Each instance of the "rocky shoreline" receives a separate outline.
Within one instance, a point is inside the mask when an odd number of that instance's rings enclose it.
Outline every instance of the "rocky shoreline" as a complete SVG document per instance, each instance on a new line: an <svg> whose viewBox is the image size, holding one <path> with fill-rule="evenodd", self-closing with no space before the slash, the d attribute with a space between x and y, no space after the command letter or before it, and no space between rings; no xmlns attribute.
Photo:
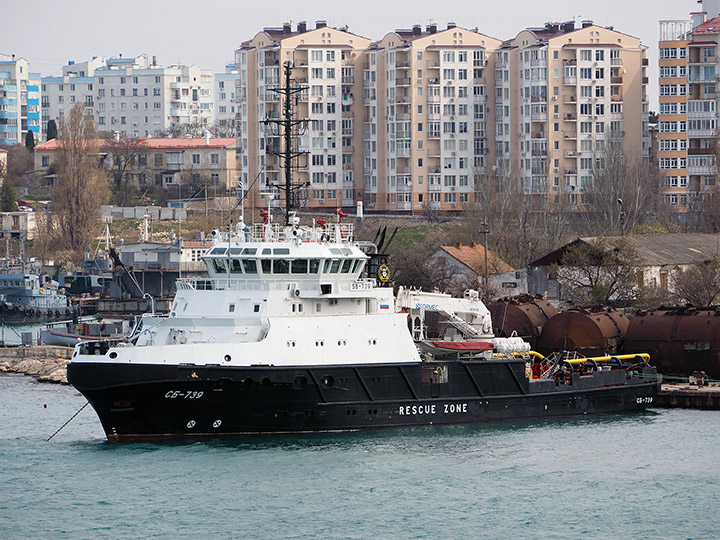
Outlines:
<svg viewBox="0 0 720 540"><path fill-rule="evenodd" d="M72 357L73 347L47 346L40 345L28 347L0 347L0 372L22 373L34 377L37 381L64 384L68 384L66 367Z"/></svg>

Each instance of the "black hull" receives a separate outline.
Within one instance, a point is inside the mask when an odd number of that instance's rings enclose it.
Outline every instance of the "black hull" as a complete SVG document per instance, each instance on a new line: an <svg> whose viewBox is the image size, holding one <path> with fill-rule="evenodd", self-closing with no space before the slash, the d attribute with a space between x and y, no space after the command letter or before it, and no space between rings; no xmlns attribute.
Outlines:
<svg viewBox="0 0 720 540"><path fill-rule="evenodd" d="M627 378L623 370L601 372L582 377L574 373L571 380L530 382L526 379L524 361L458 361L399 365L395 364L290 368L263 367L229 368L218 366L167 366L74 362L68 366L68 379L90 402L97 412L109 440L155 440L172 438L232 436L250 434L325 432L408 426L479 423L512 420L640 411L651 405L658 390L653 368L646 368L640 377ZM438 367L446 372L438 379Z"/></svg>

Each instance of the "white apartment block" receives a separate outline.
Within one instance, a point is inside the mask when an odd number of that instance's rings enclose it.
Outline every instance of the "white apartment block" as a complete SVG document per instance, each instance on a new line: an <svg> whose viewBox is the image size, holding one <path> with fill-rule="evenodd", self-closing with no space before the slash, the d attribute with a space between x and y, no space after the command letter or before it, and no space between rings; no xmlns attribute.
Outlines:
<svg viewBox="0 0 720 540"><path fill-rule="evenodd" d="M137 57L127 58L94 59L82 64L69 64L63 68L63 77L43 77L43 121L45 125L51 118L58 122L77 103L83 103L95 119L98 129L102 131L118 131L121 137L156 137L170 128L183 124L211 125L213 114L213 76L211 71L202 69L197 66L172 66L164 68L149 62L146 54Z"/></svg>
<svg viewBox="0 0 720 540"><path fill-rule="evenodd" d="M234 62L226 66L226 73L218 73L214 75L214 107L213 124L215 128L221 132L222 136L229 136L234 135L237 131L237 111L236 88L240 78L240 74L235 68Z"/></svg>

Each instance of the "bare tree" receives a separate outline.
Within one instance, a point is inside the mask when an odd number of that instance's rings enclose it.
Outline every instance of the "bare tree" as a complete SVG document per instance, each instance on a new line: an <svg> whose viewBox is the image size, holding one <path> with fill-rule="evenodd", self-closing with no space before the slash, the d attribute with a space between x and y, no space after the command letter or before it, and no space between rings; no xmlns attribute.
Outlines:
<svg viewBox="0 0 720 540"><path fill-rule="evenodd" d="M93 121L86 113L83 104L76 104L61 125L61 134L57 156L57 181L52 193L53 215L59 237L59 245L70 252L75 259L80 259L99 227L100 219L100 205L107 203L109 190L106 171L100 163L100 154L95 137Z"/></svg>
<svg viewBox="0 0 720 540"><path fill-rule="evenodd" d="M113 139L104 143L104 147L107 152L110 163L110 169L114 184L114 200L120 206L124 206L129 196L132 189L130 178L130 171L143 165L139 162L143 156L146 160L146 155L142 146L138 140L130 138L131 139Z"/></svg>
<svg viewBox="0 0 720 540"><path fill-rule="evenodd" d="M522 267L541 254L557 248L566 241L572 208L565 196L543 193L534 195L524 192L521 176L516 169L494 167L490 173L478 171L474 174L474 201L467 204L453 236L457 241L486 243L481 231L486 223L488 228L487 241L489 249L503 260L516 267Z"/></svg>
<svg viewBox="0 0 720 540"><path fill-rule="evenodd" d="M216 122L209 127L208 130L212 137L226 138L237 137L239 136L240 127L236 120L232 119L225 121L225 123Z"/></svg>
<svg viewBox="0 0 720 540"><path fill-rule="evenodd" d="M558 265L554 265L554 270L557 274L557 278L569 299L577 303L585 303L590 302L603 304L618 303L625 304L635 300L638 288L642 283L641 261L635 247L626 238L617 238L611 243L605 238L600 237L588 242L582 241L568 249Z"/></svg>
<svg viewBox="0 0 720 540"><path fill-rule="evenodd" d="M612 134L604 140L604 148L593 155L593 166L590 184L583 186L582 204L584 208L584 228L588 233L598 235L631 233L637 225L645 223L656 205L659 185L659 176L654 166L644 161L638 154L626 151L624 137Z"/></svg>
<svg viewBox="0 0 720 540"><path fill-rule="evenodd" d="M171 126L161 133L161 137L178 138L186 137L195 138L201 138L205 136L205 132L210 130L211 125L197 122L192 123L184 123Z"/></svg>
<svg viewBox="0 0 720 540"><path fill-rule="evenodd" d="M716 305L720 299L720 260L716 258L709 261L692 265L684 269L680 268L676 269L671 275L672 290L677 301L681 303L689 303L695 306L702 307Z"/></svg>

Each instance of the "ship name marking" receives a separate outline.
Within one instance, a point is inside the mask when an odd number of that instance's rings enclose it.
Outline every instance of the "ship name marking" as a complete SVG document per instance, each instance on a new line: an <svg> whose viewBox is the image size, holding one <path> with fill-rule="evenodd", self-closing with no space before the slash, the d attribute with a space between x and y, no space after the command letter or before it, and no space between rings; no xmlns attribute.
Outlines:
<svg viewBox="0 0 720 540"><path fill-rule="evenodd" d="M399 406L398 414L404 416L438 414L436 413L449 414L468 413L468 403L446 403L441 405L432 404Z"/></svg>
<svg viewBox="0 0 720 540"><path fill-rule="evenodd" d="M203 391L189 391L185 392L177 390L171 390L166 393L164 397L168 399L174 399L178 398L189 399L200 399L203 395Z"/></svg>

